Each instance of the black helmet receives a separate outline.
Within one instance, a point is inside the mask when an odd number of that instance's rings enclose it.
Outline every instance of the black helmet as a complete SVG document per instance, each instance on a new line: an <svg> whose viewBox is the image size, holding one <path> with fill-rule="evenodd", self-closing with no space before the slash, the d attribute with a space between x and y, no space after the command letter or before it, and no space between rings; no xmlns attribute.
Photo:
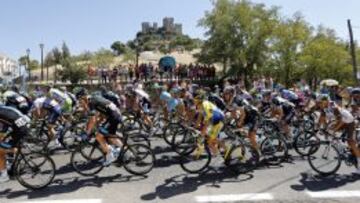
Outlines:
<svg viewBox="0 0 360 203"><path fill-rule="evenodd" d="M351 96L352 95L360 94L360 87L355 87L357 88L352 88L351 92Z"/></svg>
<svg viewBox="0 0 360 203"><path fill-rule="evenodd" d="M249 102L245 99L240 96L236 96L235 100L234 101L235 104L240 107L247 106L249 105Z"/></svg>
<svg viewBox="0 0 360 203"><path fill-rule="evenodd" d="M81 98L83 96L87 95L87 90L83 87L76 87L75 89L74 87L73 93L77 99Z"/></svg>
<svg viewBox="0 0 360 203"><path fill-rule="evenodd" d="M280 97L276 96L278 97L274 97L273 96L272 101L273 104L279 106L277 105L281 105L282 102Z"/></svg>

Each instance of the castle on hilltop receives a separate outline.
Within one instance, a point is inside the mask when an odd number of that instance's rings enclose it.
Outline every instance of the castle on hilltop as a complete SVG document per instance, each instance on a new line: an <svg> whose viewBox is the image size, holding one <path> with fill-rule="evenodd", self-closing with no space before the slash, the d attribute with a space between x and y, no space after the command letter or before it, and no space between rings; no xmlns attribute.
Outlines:
<svg viewBox="0 0 360 203"><path fill-rule="evenodd" d="M159 27L157 22L152 23L152 24L149 22L142 22L141 26L142 24L141 34L145 35L150 34L172 35L182 35L182 24L178 23L174 23L174 18L172 17L166 17L164 18L163 19L163 23L162 27Z"/></svg>

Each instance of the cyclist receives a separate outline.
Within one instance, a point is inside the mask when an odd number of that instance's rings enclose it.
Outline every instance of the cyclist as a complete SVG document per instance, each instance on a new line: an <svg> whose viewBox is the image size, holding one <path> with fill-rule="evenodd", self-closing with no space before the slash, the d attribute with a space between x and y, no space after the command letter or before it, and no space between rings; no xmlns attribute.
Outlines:
<svg viewBox="0 0 360 203"><path fill-rule="evenodd" d="M114 103L106 99L99 94L87 95L85 89L78 89L75 94L77 97L82 108L86 111L90 111L90 117L88 121L86 132L88 137L96 126L102 125L99 129L96 134L96 139L100 146L102 150L106 155L106 157L103 164L106 166L110 165L111 163L115 161L120 153L120 149L123 143L118 139L110 137L115 135L119 124L121 123L121 112ZM106 142L109 140L110 144ZM115 149L113 146L110 145L115 145Z"/></svg>
<svg viewBox="0 0 360 203"><path fill-rule="evenodd" d="M287 100L281 97L277 96L274 96L271 101L272 117L276 118L280 123L282 127L282 129L284 133L287 138L291 138L289 125L291 124L292 119L295 115L295 105Z"/></svg>
<svg viewBox="0 0 360 203"><path fill-rule="evenodd" d="M9 177L7 172L6 161L6 153L12 153L16 152L16 149L12 148L16 146L23 136L27 136L29 131L25 124L30 123L30 119L15 108L1 105L0 108L0 116L1 132L4 133L8 131L8 127L10 127L12 131L10 133L11 141L5 142L0 136L0 183L8 181Z"/></svg>
<svg viewBox="0 0 360 203"><path fill-rule="evenodd" d="M57 101L60 105L63 113L67 114L71 113L72 109L72 99L66 94L58 89L54 88L52 88L49 86L48 85L45 89L46 94L47 92L47 97L48 97Z"/></svg>
<svg viewBox="0 0 360 203"><path fill-rule="evenodd" d="M355 120L352 114L346 109L338 105L334 102L330 101L329 97L325 95L321 95L319 99L320 99L320 103L321 113L319 123L324 124L326 124L327 118L335 118L336 122L332 129L335 132L342 130L346 132L347 136L347 140L349 147L351 150L353 154L357 159L357 163L358 163L357 169L354 173L360 174L360 151L357 145L357 143L355 137Z"/></svg>
<svg viewBox="0 0 360 203"><path fill-rule="evenodd" d="M237 96L234 100L233 105L235 111L239 111L240 115L240 116L237 123L238 128L242 128L245 126L249 127L248 128L248 136L250 140L252 146L255 151L260 155L260 151L256 140L256 135L258 124L257 117L258 119L259 113L258 109L250 104L247 100L242 98L241 96Z"/></svg>
<svg viewBox="0 0 360 203"><path fill-rule="evenodd" d="M41 97L34 100L31 112L32 112L32 116L37 119L41 119L46 117L47 116L48 121L47 125L49 133L50 139L52 140L56 138L55 134L56 134L55 130L56 122L57 121L61 118L62 114L62 110L60 105L56 100L44 97Z"/></svg>
<svg viewBox="0 0 360 203"><path fill-rule="evenodd" d="M214 104L206 100L206 93L202 90L198 90L194 98L195 104L197 108L198 114L198 119L195 125L201 129L201 133L205 138L208 134L207 141L213 154L217 154L219 146L225 149L225 146L219 142L218 137L221 130L223 126L223 122L225 118L224 113ZM209 127L209 134L208 132Z"/></svg>

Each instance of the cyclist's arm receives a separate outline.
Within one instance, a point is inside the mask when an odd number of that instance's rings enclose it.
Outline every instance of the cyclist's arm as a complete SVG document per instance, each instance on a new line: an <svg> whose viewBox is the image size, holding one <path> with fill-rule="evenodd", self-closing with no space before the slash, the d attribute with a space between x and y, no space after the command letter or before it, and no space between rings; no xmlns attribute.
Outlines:
<svg viewBox="0 0 360 203"><path fill-rule="evenodd" d="M88 122L87 125L87 126L86 132L89 136L97 123L98 118L100 114L97 111L94 116L93 114L91 117L90 117Z"/></svg>

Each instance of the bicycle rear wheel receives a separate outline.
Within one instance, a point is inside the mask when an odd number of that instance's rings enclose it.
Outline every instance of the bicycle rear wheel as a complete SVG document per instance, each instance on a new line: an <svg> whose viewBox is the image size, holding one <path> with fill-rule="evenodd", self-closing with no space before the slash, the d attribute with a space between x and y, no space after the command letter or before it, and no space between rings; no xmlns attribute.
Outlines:
<svg viewBox="0 0 360 203"><path fill-rule="evenodd" d="M263 140L261 144L261 152L264 157L264 160L267 164L272 165L278 165L283 162L287 158L288 154L288 150L287 145L285 140L277 136L270 136Z"/></svg>
<svg viewBox="0 0 360 203"><path fill-rule="evenodd" d="M155 157L153 152L147 145L141 144L132 144L127 147L122 155L122 162L123 164L125 169L130 173L136 175L144 175L148 173L153 169L155 162Z"/></svg>
<svg viewBox="0 0 360 203"><path fill-rule="evenodd" d="M308 161L312 169L322 176L328 176L336 173L339 169L341 165L341 156L337 148L333 146L328 142L323 142L325 143L320 143L311 147L310 151L314 151L313 155L308 156Z"/></svg>
<svg viewBox="0 0 360 203"><path fill-rule="evenodd" d="M180 161L180 165L183 170L189 173L193 174L200 173L207 169L211 161L211 153L208 147L203 145L204 144L199 144L195 149L190 152L185 154L181 154Z"/></svg>
<svg viewBox="0 0 360 203"><path fill-rule="evenodd" d="M186 131L184 127L176 123L172 123L172 124L167 125L166 129L164 131L163 136L166 143L171 146L175 143L176 143L182 140L174 140L177 139L182 138L182 136L180 136L187 132Z"/></svg>
<svg viewBox="0 0 360 203"><path fill-rule="evenodd" d="M41 189L49 185L53 180L55 176L55 164L53 160L48 156L44 154L38 153L33 153L25 155L20 155L20 159L16 163L15 170L15 174L16 178L20 184L27 188L35 190L37 189Z"/></svg>
<svg viewBox="0 0 360 203"><path fill-rule="evenodd" d="M71 164L75 171L81 175L86 176L92 176L100 172L103 168L103 162L105 159L105 155L97 144L97 143L92 144L88 143L83 143L72 153L71 158Z"/></svg>
<svg viewBox="0 0 360 203"><path fill-rule="evenodd" d="M308 132L304 132L296 136L294 140L294 148L297 153L302 156L308 156L316 152L316 148L314 148L311 150L309 150L312 146L318 142L319 142L319 139L312 133Z"/></svg>

